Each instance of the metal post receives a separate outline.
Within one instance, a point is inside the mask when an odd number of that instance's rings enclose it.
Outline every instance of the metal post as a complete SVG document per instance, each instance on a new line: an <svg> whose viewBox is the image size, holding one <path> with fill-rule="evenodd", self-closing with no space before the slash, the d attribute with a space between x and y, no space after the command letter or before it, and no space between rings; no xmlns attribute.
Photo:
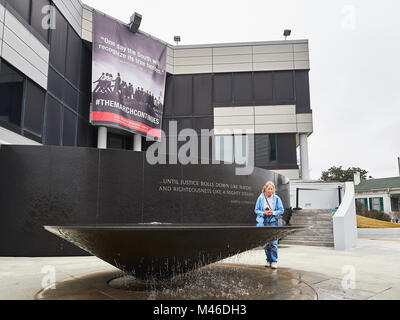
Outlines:
<svg viewBox="0 0 400 320"><path fill-rule="evenodd" d="M142 150L142 136L140 135L135 134L134 137L134 151L137 152L141 152Z"/></svg>
<svg viewBox="0 0 400 320"><path fill-rule="evenodd" d="M107 128L105 127L99 127L98 130L98 149L107 149Z"/></svg>

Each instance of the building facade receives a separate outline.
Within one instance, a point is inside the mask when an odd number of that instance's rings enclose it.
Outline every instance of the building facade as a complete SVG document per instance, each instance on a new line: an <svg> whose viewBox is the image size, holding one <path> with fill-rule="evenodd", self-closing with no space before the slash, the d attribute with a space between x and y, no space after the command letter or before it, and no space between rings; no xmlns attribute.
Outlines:
<svg viewBox="0 0 400 320"><path fill-rule="evenodd" d="M194 129L200 136L202 129L214 130L215 140L214 158L227 162L236 162L236 150L241 150L248 145L248 137L235 135L235 130L246 130L247 135L254 135L255 166L275 171L293 179L308 179L308 137L313 131L313 125L309 85L309 48L307 40L279 41L181 46L167 45L167 75L163 125L163 130L168 134L170 121L177 121L178 131L187 128ZM79 0L0 0L0 144L51 145L77 147L97 147L98 129L90 124L93 10ZM108 148L133 149L133 136L111 128L107 137ZM44 6L52 6L54 16L52 28L47 29L42 26L47 13ZM144 151L151 144L143 140Z"/></svg>
<svg viewBox="0 0 400 320"><path fill-rule="evenodd" d="M392 221L400 221L400 177L391 177L393 178L372 179L355 182L356 200L357 207L366 209L367 210L375 210L384 212L392 217Z"/></svg>

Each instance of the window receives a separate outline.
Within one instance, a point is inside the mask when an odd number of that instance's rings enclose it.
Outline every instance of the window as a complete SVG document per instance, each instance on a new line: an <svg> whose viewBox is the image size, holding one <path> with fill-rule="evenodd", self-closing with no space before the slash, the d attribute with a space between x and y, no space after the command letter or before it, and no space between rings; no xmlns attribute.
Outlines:
<svg viewBox="0 0 400 320"><path fill-rule="evenodd" d="M294 80L293 71L279 71L274 73L274 87L275 95L274 93L276 103L294 103L295 98L294 97Z"/></svg>
<svg viewBox="0 0 400 320"><path fill-rule="evenodd" d="M49 40L49 29L43 28L42 25L43 20L48 13L43 14L42 11L44 7L50 5L50 1L48 0L33 0L32 3L31 24L34 30L43 37L43 38L47 43Z"/></svg>
<svg viewBox="0 0 400 320"><path fill-rule="evenodd" d="M59 99L62 100L62 99L64 95L64 80L61 75L58 74L53 68L49 67L48 82L48 91L50 92Z"/></svg>
<svg viewBox="0 0 400 320"><path fill-rule="evenodd" d="M64 108L64 112L63 131L63 146L76 146L76 138L77 120L77 116L69 110L66 108Z"/></svg>
<svg viewBox="0 0 400 320"><path fill-rule="evenodd" d="M215 74L214 77L214 105L218 107L219 106L232 106L233 101L232 96L232 74L230 73L228 74Z"/></svg>
<svg viewBox="0 0 400 320"><path fill-rule="evenodd" d="M376 197L374 198L370 198L370 204L371 210L382 211L384 211L383 200L383 198L381 197Z"/></svg>
<svg viewBox="0 0 400 320"><path fill-rule="evenodd" d="M212 104L212 75L205 74L207 75L197 75L193 76L193 115L213 115Z"/></svg>
<svg viewBox="0 0 400 320"><path fill-rule="evenodd" d="M71 83L77 87L79 86L80 66L76 61L80 61L81 53L82 40L80 38L76 33L71 26L68 26L68 37L67 46L66 69L66 77Z"/></svg>
<svg viewBox="0 0 400 320"><path fill-rule="evenodd" d="M221 136L215 136L215 160L220 161L226 163L235 163L239 165L243 165L246 164L248 157L248 137L245 135L225 135Z"/></svg>
<svg viewBox="0 0 400 320"><path fill-rule="evenodd" d="M49 43L49 29L43 28L42 25L43 20L49 12L42 13L43 7L45 6L50 5L50 0L5 0L10 5L6 7L13 13L11 14L21 17L27 24L32 26L32 31L35 31L35 36L40 37L46 42Z"/></svg>
<svg viewBox="0 0 400 320"><path fill-rule="evenodd" d="M260 105L265 104L269 104L273 103L273 73L271 72L255 72L254 75L254 88L255 104Z"/></svg>
<svg viewBox="0 0 400 320"><path fill-rule="evenodd" d="M237 106L249 106L253 105L253 78L252 73L235 73L234 76L234 104Z"/></svg>
<svg viewBox="0 0 400 320"><path fill-rule="evenodd" d="M91 95L91 88L92 66L92 50L91 46L87 45L82 40L81 43L81 54L80 73L79 90L88 95Z"/></svg>
<svg viewBox="0 0 400 320"><path fill-rule="evenodd" d="M297 71L295 72L296 76L296 103L297 113L309 113L311 110L310 105L310 101L309 78L309 71L305 71L301 70L303 71Z"/></svg>
<svg viewBox="0 0 400 320"><path fill-rule="evenodd" d="M24 119L24 128L37 135L42 137L43 125L43 117L45 102L45 91L40 87L28 79L27 81L26 94L25 112Z"/></svg>
<svg viewBox="0 0 400 320"><path fill-rule="evenodd" d="M368 208L368 199L366 198L360 198L356 199L356 206L357 210L367 210Z"/></svg>
<svg viewBox="0 0 400 320"><path fill-rule="evenodd" d="M58 10L56 8L56 29L51 30L50 43L50 64L59 72L64 75L65 73L65 67L67 47L67 39L68 23Z"/></svg>
<svg viewBox="0 0 400 320"><path fill-rule="evenodd" d="M187 75L174 76L174 116L181 116L192 115L192 76Z"/></svg>
<svg viewBox="0 0 400 320"><path fill-rule="evenodd" d="M7 0L7 1L16 12L28 23L30 23L30 12L31 0Z"/></svg>
<svg viewBox="0 0 400 320"><path fill-rule="evenodd" d="M72 87L66 80L65 82L64 97L63 102L68 106L75 111L77 111L78 95L78 94L77 90Z"/></svg>
<svg viewBox="0 0 400 320"><path fill-rule="evenodd" d="M399 210L399 199L397 198L391 198L391 211L393 211L398 212Z"/></svg>
<svg viewBox="0 0 400 320"><path fill-rule="evenodd" d="M61 109L62 107L60 103L55 99L49 95L47 95L46 117L45 138L45 145L61 145Z"/></svg>
<svg viewBox="0 0 400 320"><path fill-rule="evenodd" d="M269 166L277 162L277 139L276 135L255 135L255 165L263 167L264 166Z"/></svg>
<svg viewBox="0 0 400 320"><path fill-rule="evenodd" d="M0 104L0 120L10 123L20 127L21 125L22 108L24 87L24 77L12 67L3 61L0 61L0 97L1 95Z"/></svg>

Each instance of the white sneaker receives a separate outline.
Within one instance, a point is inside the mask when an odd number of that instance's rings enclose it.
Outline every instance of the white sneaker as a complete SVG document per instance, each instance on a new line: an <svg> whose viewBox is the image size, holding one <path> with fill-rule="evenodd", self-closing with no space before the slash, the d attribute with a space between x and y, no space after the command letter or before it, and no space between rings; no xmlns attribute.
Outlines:
<svg viewBox="0 0 400 320"><path fill-rule="evenodd" d="M271 262L267 262L267 265L265 267L267 268L271 268L271 264L273 264Z"/></svg>
<svg viewBox="0 0 400 320"><path fill-rule="evenodd" d="M270 264L270 267L273 269L277 269L278 267L278 266L277 262L274 262Z"/></svg>

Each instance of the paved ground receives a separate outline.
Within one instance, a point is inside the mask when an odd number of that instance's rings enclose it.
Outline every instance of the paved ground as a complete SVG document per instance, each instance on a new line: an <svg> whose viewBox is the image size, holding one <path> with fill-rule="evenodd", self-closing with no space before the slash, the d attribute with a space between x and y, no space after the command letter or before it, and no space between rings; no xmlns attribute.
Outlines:
<svg viewBox="0 0 400 320"><path fill-rule="evenodd" d="M357 248L347 251L336 251L330 248L299 246L282 246L279 251L279 272L268 270L272 278L282 276L286 279L290 275L293 279L294 284L304 283L313 289L319 299L400 299L400 239L369 240L365 239L359 239ZM43 298L49 291L41 290L48 285L54 275L58 288L63 287L75 293L69 298L78 299L123 299L125 294L123 290L110 289L105 283L112 277L122 275L117 269L95 257L72 257L67 258L0 258L0 300L17 299L22 299L26 300ZM265 257L263 250L253 250L225 260L223 264L249 265L259 267L264 265ZM69 297L64 295L64 299Z"/></svg>

